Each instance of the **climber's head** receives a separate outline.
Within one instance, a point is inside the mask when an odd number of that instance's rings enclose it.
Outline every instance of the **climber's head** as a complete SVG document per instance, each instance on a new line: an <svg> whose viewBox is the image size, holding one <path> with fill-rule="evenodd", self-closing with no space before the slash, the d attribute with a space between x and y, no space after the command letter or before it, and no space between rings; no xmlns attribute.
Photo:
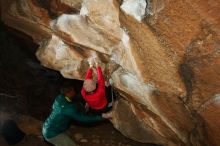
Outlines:
<svg viewBox="0 0 220 146"><path fill-rule="evenodd" d="M68 82L65 82L62 84L61 91L63 94L72 100L73 98L76 94L75 88L72 82L70 81L66 81Z"/></svg>
<svg viewBox="0 0 220 146"><path fill-rule="evenodd" d="M87 92L91 92L95 90L96 88L96 82L94 80L90 79L86 79L84 82L83 87L86 91Z"/></svg>

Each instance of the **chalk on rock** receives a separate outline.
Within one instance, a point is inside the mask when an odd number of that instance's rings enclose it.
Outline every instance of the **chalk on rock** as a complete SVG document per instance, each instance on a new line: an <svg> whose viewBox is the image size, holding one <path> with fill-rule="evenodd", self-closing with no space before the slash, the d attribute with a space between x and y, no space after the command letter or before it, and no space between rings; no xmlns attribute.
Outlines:
<svg viewBox="0 0 220 146"><path fill-rule="evenodd" d="M87 7L86 6L86 2L85 0L82 4L81 10L80 11L80 15L83 16L88 16L88 12L89 14Z"/></svg>
<svg viewBox="0 0 220 146"><path fill-rule="evenodd" d="M133 16L134 18L140 22L141 22L142 18L143 19L145 15L146 10L145 12L147 4L145 0L124 0L122 6L121 4L121 9L126 13L129 15Z"/></svg>

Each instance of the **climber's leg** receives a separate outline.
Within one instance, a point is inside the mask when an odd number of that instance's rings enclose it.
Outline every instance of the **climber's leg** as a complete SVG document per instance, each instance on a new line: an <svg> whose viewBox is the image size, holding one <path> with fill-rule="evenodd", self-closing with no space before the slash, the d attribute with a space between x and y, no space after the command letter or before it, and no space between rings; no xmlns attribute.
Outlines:
<svg viewBox="0 0 220 146"><path fill-rule="evenodd" d="M113 103L113 91L112 86L109 86L105 88L107 101L108 103L107 107L110 108L112 107Z"/></svg>
<svg viewBox="0 0 220 146"><path fill-rule="evenodd" d="M62 133L52 138L46 140L48 141L48 142L55 145L56 146L76 146L75 142L68 136L66 134Z"/></svg>

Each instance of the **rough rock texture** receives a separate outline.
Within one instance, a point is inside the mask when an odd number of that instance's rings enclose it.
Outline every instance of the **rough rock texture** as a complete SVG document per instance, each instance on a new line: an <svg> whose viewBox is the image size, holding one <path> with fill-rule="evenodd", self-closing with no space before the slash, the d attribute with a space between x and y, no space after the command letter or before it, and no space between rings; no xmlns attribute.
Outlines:
<svg viewBox="0 0 220 146"><path fill-rule="evenodd" d="M32 37L34 42L38 43L40 47L36 55L43 65L52 69L59 70L64 77L82 80L88 67L87 60L96 57L101 61L101 65L104 71L110 70L115 88L123 98L116 103L114 111L114 117L112 121L115 127L125 135L135 140L142 142L173 146L220 146L220 124L219 120L220 112L219 96L220 90L220 42L220 0L153 0L139 1L146 6L145 13L142 6L137 3L127 11L129 4L136 1L128 0L121 1L117 0L85 0L81 1L59 0L19 0L15 1L11 0L7 1L1 0L1 18L4 23ZM137 20L133 17L140 14Z"/></svg>

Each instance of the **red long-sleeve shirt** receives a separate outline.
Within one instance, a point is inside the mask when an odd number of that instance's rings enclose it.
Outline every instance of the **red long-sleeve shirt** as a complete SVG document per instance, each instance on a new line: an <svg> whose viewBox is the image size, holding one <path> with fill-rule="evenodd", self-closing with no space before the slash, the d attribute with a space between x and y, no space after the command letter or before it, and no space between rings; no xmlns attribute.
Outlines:
<svg viewBox="0 0 220 146"><path fill-rule="evenodd" d="M100 66L97 67L98 82L98 86L94 93L88 94L86 92L84 88L82 88L81 93L83 97L90 107L91 108L96 110L100 110L105 108L107 104L107 99L105 93L105 81L103 76L102 71ZM92 78L92 74L93 72L92 68L89 68L86 75L85 80L87 79L91 79Z"/></svg>

